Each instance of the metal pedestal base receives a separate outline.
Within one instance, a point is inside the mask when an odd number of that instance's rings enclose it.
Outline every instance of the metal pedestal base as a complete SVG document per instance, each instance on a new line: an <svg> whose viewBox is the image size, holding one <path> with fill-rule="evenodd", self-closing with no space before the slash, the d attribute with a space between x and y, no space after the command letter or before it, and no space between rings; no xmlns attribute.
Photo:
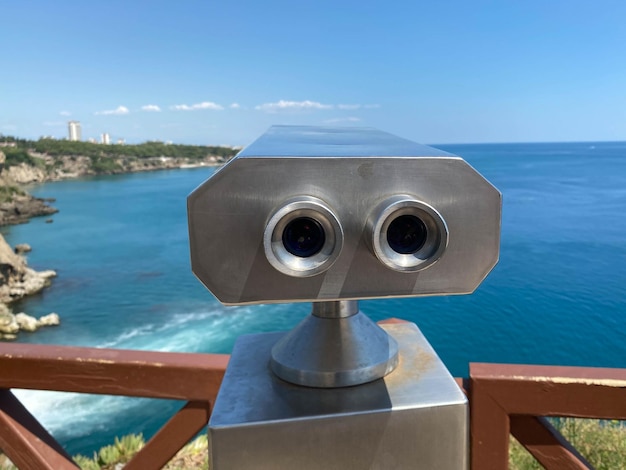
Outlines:
<svg viewBox="0 0 626 470"><path fill-rule="evenodd" d="M399 364L395 370L382 379L358 386L328 389L311 388L290 384L276 377L270 370L270 354L272 347L284 333L276 333L242 336L236 344L209 422L210 466L213 470L264 470L317 470L322 469L355 470L373 469L464 470L469 468L468 428L468 404L466 398L439 358L414 323L382 325L399 344Z"/></svg>
<svg viewBox="0 0 626 470"><path fill-rule="evenodd" d="M293 384L311 387L333 388L359 385L384 377L396 367L398 362L398 343L368 317L359 310L357 301L341 301L313 303L313 312L292 330L283 336L273 347L271 353L271 368L277 376Z"/></svg>

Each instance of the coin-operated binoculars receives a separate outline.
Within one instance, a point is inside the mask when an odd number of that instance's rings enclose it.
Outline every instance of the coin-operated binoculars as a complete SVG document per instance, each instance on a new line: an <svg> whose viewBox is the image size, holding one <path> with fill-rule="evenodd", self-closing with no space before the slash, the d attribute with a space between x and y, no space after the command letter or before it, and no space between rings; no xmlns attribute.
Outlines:
<svg viewBox="0 0 626 470"><path fill-rule="evenodd" d="M472 293L497 262L499 250L501 198L499 191L459 157L372 129L277 126L268 131L188 196L188 204L192 270L223 304L313 302L312 313L289 333L271 333L242 336L236 343L209 424L211 469L313 470L326 469L468 469L468 405L465 396L414 323L402 323L379 326L358 310L359 299Z"/></svg>

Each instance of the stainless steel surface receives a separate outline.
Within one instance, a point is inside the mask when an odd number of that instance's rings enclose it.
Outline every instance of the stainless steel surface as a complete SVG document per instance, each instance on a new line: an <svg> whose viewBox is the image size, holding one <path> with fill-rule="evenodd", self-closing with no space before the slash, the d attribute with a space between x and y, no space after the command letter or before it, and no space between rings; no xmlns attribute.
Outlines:
<svg viewBox="0 0 626 470"><path fill-rule="evenodd" d="M282 381L269 372L270 350L282 333L244 336L237 341L210 419L209 430L211 467L215 470L233 469L310 470L328 469L355 470L373 469L468 470L468 407L466 398L415 324L395 324L382 326L399 343L400 357L398 368L383 379L359 386L334 389L317 389L298 386Z"/></svg>
<svg viewBox="0 0 626 470"><path fill-rule="evenodd" d="M312 310L311 314L321 318L335 319L348 317L359 313L358 301L326 301L322 302L314 302L312 306Z"/></svg>
<svg viewBox="0 0 626 470"><path fill-rule="evenodd" d="M398 362L398 343L375 323L358 310L357 302L351 301L341 301L323 307L315 302L312 314L308 316L297 326L281 338L273 347L271 353L271 369L279 377L286 381L303 386L328 388L354 386L380 379L395 369ZM328 317L331 309L337 314L342 316ZM348 315L356 309L356 313Z"/></svg>
<svg viewBox="0 0 626 470"><path fill-rule="evenodd" d="M243 151L191 194L188 199L191 258L193 272L220 301L227 304L313 301L471 293L498 261L501 199L499 192L463 160L450 154L371 129L298 127L274 127ZM428 207L441 240L425 252L424 269L409 266L410 272L400 269L411 256L396 257L395 265L383 262L374 253L372 226L368 222L378 207L397 196L408 197ZM300 259L279 256L286 254L273 243L268 250L264 240L273 217L292 200L305 197L320 200L333 216L328 218L336 235L335 249L318 273L316 266L303 267ZM447 247L443 241L446 235L443 227L447 227ZM335 219L341 230L331 223ZM338 240L343 233L343 246Z"/></svg>
<svg viewBox="0 0 626 470"><path fill-rule="evenodd" d="M412 141L373 128L361 127L313 126L284 126L278 125L272 127L255 141L244 149L238 156L242 158L253 157L279 157L310 156L351 158L388 156L411 157L426 155L436 157L454 157L453 154L416 143Z"/></svg>

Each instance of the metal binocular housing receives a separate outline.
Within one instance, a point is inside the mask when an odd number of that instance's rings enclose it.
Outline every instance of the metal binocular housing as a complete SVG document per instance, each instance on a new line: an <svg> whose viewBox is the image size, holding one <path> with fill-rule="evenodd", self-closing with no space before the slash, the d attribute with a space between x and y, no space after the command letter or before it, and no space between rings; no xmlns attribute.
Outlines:
<svg viewBox="0 0 626 470"><path fill-rule="evenodd" d="M497 262L499 250L501 194L461 158L374 129L277 126L269 130L196 189L188 198L192 271L223 304L236 304L312 301L312 312L290 332L246 335L237 339L209 423L211 469L219 469L415 468L419 469L468 470L468 405L466 397L415 324L376 325L358 309L358 299L472 293Z"/></svg>
<svg viewBox="0 0 626 470"><path fill-rule="evenodd" d="M372 129L275 126L240 153L189 196L188 204L192 270L202 283L224 304L235 305L254 303L338 301L359 299L472 293L497 262L499 249L501 194L462 158Z"/></svg>

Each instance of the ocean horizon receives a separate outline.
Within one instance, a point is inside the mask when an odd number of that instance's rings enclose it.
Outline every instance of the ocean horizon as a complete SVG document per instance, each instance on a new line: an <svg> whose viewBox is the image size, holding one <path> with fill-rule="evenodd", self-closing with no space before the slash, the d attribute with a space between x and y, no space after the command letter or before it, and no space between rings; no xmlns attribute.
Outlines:
<svg viewBox="0 0 626 470"><path fill-rule="evenodd" d="M376 321L394 316L417 323L454 376L467 376L469 362L522 363L609 367L626 367L625 325L626 297L626 142L572 142L568 143L470 144L434 145L461 156L504 194L500 262L473 295L361 301L361 309ZM192 275L189 260L186 196L216 170L207 167L87 178L47 183L30 188L34 196L57 198L53 205L60 210L49 225L42 216L22 225L1 228L9 244L28 243L34 248L28 255L29 265L36 269L55 269L58 274L50 288L13 306L13 310L39 316L55 311L61 316L61 326L20 334L18 342L166 351L229 353L240 334L288 330L310 312L309 303L224 307ZM183 404L179 402L32 391L17 391L18 396L41 422L72 453L88 454L123 434L143 432L147 438Z"/></svg>

